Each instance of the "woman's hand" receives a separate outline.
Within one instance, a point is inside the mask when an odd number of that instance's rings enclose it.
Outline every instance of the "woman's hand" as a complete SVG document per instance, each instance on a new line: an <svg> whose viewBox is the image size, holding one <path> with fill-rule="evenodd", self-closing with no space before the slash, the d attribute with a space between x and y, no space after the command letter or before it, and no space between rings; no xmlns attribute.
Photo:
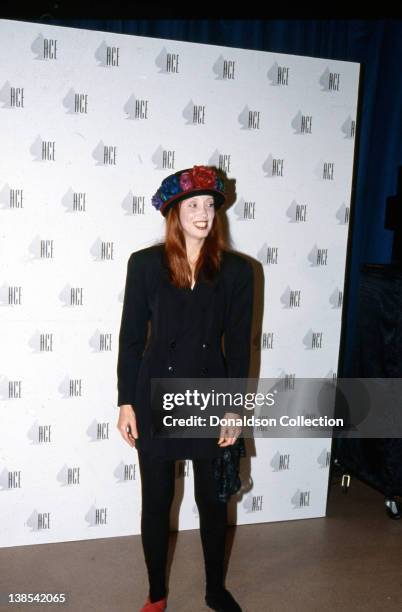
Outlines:
<svg viewBox="0 0 402 612"><path fill-rule="evenodd" d="M125 405L121 405L117 427L125 441L132 447L135 447L135 441L138 437L134 407L130 404Z"/></svg>
<svg viewBox="0 0 402 612"><path fill-rule="evenodd" d="M239 437L242 430L241 426L231 425L222 425L220 431L220 437L217 444L221 447L225 447L229 445L233 445L238 437ZM224 419L236 419L241 418L240 414L228 412L224 414Z"/></svg>

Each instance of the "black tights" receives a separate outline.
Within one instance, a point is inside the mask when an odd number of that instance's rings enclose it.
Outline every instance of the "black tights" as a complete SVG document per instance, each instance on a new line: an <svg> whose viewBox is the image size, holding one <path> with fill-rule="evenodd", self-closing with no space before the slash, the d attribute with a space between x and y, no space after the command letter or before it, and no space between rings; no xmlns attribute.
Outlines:
<svg viewBox="0 0 402 612"><path fill-rule="evenodd" d="M166 570L169 536L169 521L171 504L174 496L175 478L175 460L153 457L138 448L138 454L141 479L142 499L141 534L150 587L149 591L151 603L166 596ZM211 458L193 459L194 483L194 495L200 518L200 533L205 565L206 587L208 591L218 590L224 586L224 561L227 520L227 503L216 500L216 484L213 477Z"/></svg>

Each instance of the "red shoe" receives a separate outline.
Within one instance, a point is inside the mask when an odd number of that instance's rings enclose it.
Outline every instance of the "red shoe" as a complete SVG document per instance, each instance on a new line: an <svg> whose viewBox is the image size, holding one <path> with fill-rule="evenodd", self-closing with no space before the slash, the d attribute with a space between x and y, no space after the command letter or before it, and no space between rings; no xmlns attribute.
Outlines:
<svg viewBox="0 0 402 612"><path fill-rule="evenodd" d="M147 599L143 607L142 607L140 612L163 612L166 610L167 606L167 599L166 597L159 600L155 602L151 602L150 599L149 595L148 595Z"/></svg>

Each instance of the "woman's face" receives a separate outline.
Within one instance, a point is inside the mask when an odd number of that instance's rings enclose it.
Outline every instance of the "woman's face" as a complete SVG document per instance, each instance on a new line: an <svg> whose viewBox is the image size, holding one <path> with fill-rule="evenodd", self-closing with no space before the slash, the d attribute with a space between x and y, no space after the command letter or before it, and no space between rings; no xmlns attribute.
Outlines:
<svg viewBox="0 0 402 612"><path fill-rule="evenodd" d="M201 239L206 237L211 229L215 213L215 209L213 196L209 195L197 195L183 200L180 204L179 218L184 232L188 237Z"/></svg>

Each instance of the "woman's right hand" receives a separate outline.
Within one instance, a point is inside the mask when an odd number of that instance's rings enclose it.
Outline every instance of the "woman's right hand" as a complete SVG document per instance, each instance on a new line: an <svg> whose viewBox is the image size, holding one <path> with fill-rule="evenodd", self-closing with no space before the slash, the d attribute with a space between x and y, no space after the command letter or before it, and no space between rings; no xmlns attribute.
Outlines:
<svg viewBox="0 0 402 612"><path fill-rule="evenodd" d="M125 405L121 405L117 427L125 441L132 447L135 447L135 441L138 437L134 407L130 404Z"/></svg>

